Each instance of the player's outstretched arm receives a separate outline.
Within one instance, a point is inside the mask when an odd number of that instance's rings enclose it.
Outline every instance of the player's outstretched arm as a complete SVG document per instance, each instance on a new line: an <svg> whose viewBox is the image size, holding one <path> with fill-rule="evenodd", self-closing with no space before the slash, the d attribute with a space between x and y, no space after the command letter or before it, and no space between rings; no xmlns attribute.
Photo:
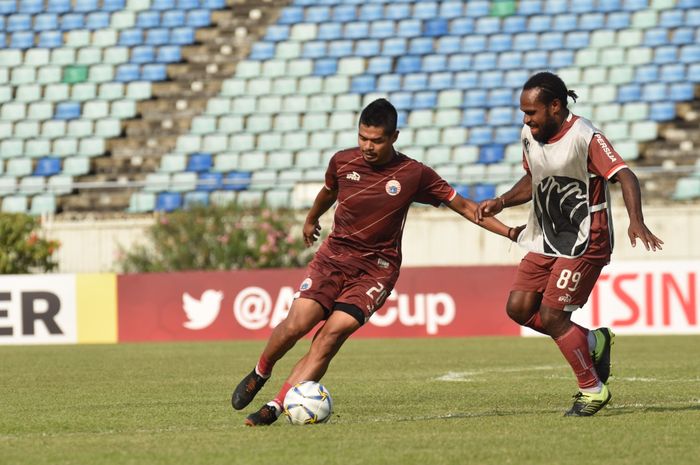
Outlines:
<svg viewBox="0 0 700 465"><path fill-rule="evenodd" d="M303 235L305 243L307 247L311 246L319 237L321 229L319 222L319 218L335 203L338 194L337 190L330 190L324 186L319 192L316 197L313 204L308 213L303 228Z"/></svg>
<svg viewBox="0 0 700 465"><path fill-rule="evenodd" d="M531 176L529 173L523 176L509 191L495 199L488 199L483 201L478 204L476 215L477 222L481 222L485 218L494 216L499 213L504 209L509 207L523 204L531 200L532 193Z"/></svg>
<svg viewBox="0 0 700 465"><path fill-rule="evenodd" d="M481 221L477 221L477 209L478 205L473 201L465 198L457 194L454 199L447 204L448 207L473 223L478 225L494 233L508 238L514 241L517 239L518 235L524 226L514 227L509 227L504 224L495 218L486 218Z"/></svg>
<svg viewBox="0 0 700 465"><path fill-rule="evenodd" d="M614 175L621 186L624 201L630 222L628 229L628 236L634 248L638 237L646 249L654 251L662 249L661 245L664 242L654 235L647 227L644 222L641 203L641 193L639 183L635 174L628 168L624 168Z"/></svg>

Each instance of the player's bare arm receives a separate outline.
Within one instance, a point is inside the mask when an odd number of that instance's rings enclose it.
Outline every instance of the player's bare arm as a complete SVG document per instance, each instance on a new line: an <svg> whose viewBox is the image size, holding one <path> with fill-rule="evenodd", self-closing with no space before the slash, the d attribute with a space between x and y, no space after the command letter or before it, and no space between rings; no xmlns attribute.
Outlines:
<svg viewBox="0 0 700 465"><path fill-rule="evenodd" d="M495 199L488 199L483 201L478 204L476 214L476 222L481 223L485 218L492 217L499 213L506 208L523 204L531 200L532 195L531 176L529 173L523 176L509 191Z"/></svg>
<svg viewBox="0 0 700 465"><path fill-rule="evenodd" d="M637 239L640 239L645 248L652 251L661 250L663 242L650 231L644 223L644 221L641 204L641 193L639 183L635 174L629 168L624 168L615 174L614 178L620 183L625 204L630 222L628 229L628 236L633 247L636 246Z"/></svg>
<svg viewBox="0 0 700 465"><path fill-rule="evenodd" d="M491 232L508 238L513 241L517 239L519 233L524 227L509 227L504 224L495 218L487 218L482 221L477 221L477 209L478 205L473 201L465 198L457 194L454 199L447 204L448 207L473 223L478 225Z"/></svg>
<svg viewBox="0 0 700 465"><path fill-rule="evenodd" d="M317 240L320 235L321 228L319 222L319 218L336 202L338 191L329 189L324 186L319 192L316 197L313 204L308 213L303 228L303 235L306 246L309 247Z"/></svg>

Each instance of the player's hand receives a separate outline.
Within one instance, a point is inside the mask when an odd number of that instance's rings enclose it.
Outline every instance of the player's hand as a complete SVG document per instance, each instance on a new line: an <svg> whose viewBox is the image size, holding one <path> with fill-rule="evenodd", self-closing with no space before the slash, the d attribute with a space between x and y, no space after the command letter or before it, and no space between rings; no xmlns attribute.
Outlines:
<svg viewBox="0 0 700 465"><path fill-rule="evenodd" d="M479 222L483 221L484 218L494 216L499 213L503 210L503 201L499 198L491 199L485 200L479 203L477 207L476 214L476 221Z"/></svg>
<svg viewBox="0 0 700 465"><path fill-rule="evenodd" d="M303 227L303 231L304 241L307 247L311 247L316 240L317 240L320 235L321 227L318 221L316 221L313 223L306 221Z"/></svg>
<svg viewBox="0 0 700 465"><path fill-rule="evenodd" d="M520 225L520 226L509 228L508 236L511 241L516 242L521 232L525 229L526 225Z"/></svg>
<svg viewBox="0 0 700 465"><path fill-rule="evenodd" d="M628 234L632 247L636 247L636 242L638 238L645 247L647 251L652 250L650 251L662 250L661 246L664 242L657 237L648 229L644 223L636 222L638 223L631 223L628 229Z"/></svg>

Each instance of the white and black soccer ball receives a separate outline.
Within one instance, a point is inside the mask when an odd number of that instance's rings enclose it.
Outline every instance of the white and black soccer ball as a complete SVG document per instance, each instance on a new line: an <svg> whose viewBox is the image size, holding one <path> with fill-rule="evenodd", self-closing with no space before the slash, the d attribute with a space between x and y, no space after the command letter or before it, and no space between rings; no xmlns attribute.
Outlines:
<svg viewBox="0 0 700 465"><path fill-rule="evenodd" d="M283 412L291 424L300 425L322 423L327 422L330 418L332 411L332 399L327 389L320 383L313 381L303 381L293 386L287 393L284 400Z"/></svg>

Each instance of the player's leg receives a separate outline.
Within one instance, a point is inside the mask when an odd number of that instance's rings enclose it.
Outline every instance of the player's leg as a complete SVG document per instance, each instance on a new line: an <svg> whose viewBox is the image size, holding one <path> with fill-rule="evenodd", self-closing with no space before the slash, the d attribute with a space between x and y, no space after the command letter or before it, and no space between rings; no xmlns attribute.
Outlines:
<svg viewBox="0 0 700 465"><path fill-rule="evenodd" d="M314 337L308 352L297 362L284 384L274 399L246 418L245 424L249 426L271 425L281 414L284 398L293 385L299 382L308 380L319 381L326 372L331 361L348 337L358 329L361 325L357 318L347 313L335 310Z"/></svg>
<svg viewBox="0 0 700 465"><path fill-rule="evenodd" d="M559 258L554 265L539 311L544 331L553 338L564 357L571 367L577 379L579 389L574 405L567 415L578 416L587 416L595 413L607 404L611 397L607 388L598 376L591 355L591 340L596 340L587 329L571 321L571 313L585 304L600 273L601 267L590 264L580 259L567 259Z"/></svg>
<svg viewBox="0 0 700 465"><path fill-rule="evenodd" d="M294 300L288 316L274 329L254 369L239 382L232 395L232 406L237 410L245 408L253 399L264 385L271 375L272 367L280 359L295 345L298 340L306 334L319 322L324 318L325 312L322 306L314 300L306 298L299 298Z"/></svg>
<svg viewBox="0 0 700 465"><path fill-rule="evenodd" d="M528 253L521 261L518 267L515 280L506 307L507 315L519 325L528 327L538 332L545 334L539 311L544 291L550 278L551 268L556 259L533 253Z"/></svg>

